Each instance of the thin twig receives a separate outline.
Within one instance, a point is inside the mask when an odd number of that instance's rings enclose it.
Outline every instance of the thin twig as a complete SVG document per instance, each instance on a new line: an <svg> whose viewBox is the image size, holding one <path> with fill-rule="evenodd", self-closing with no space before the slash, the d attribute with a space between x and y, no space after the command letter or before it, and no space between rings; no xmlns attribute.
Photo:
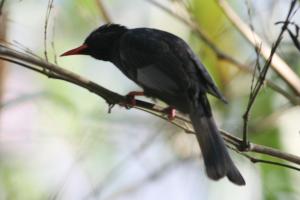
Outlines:
<svg viewBox="0 0 300 200"><path fill-rule="evenodd" d="M289 22L289 25L293 25L295 29L295 33L294 33L288 28L287 30L295 47L299 50L297 51L300 51L300 43L298 39L299 35L300 28L299 25L293 22ZM280 21L278 22L276 22L275 25L285 23Z"/></svg>
<svg viewBox="0 0 300 200"><path fill-rule="evenodd" d="M56 23L56 19L54 16L52 31L51 45L54 56L54 62L57 66L58 65L57 56L55 42L55 35L56 31L55 27L56 29L55 23L56 25L55 21Z"/></svg>
<svg viewBox="0 0 300 200"><path fill-rule="evenodd" d="M4 6L5 0L1 0L0 5L0 16L1 18L3 8Z"/></svg>
<svg viewBox="0 0 300 200"><path fill-rule="evenodd" d="M285 20L286 23L284 23L275 43L274 44L271 50L269 57L265 63L265 64L259 75L259 77L253 89L250 94L246 110L243 116L244 123L243 124L243 144L242 148L248 148L248 137L247 139L248 133L248 126L249 116L262 86L265 80L268 70L271 66L272 60L279 45L282 40L283 35L286 30L295 6L297 0L294 0L291 4L289 11Z"/></svg>
<svg viewBox="0 0 300 200"><path fill-rule="evenodd" d="M248 154L241 152L240 152L233 148L229 147L227 148L229 148L237 153L242 155L247 158L253 163L255 164L257 163L261 163L273 165L287 168L292 169L298 171L300 171L300 168L296 167L295 166L282 163L274 161L267 160L261 159L256 158Z"/></svg>
<svg viewBox="0 0 300 200"><path fill-rule="evenodd" d="M172 16L181 22L186 25L194 32L195 32L198 37L215 53L218 58L218 59L223 60L232 64L241 70L248 73L252 73L252 71L251 67L241 63L241 62L235 59L235 58L228 54L223 51L214 44L213 40L210 39L208 35L204 33L204 31L200 28L198 24L194 22L179 15L163 5L158 2L154 0L145 0L148 2L164 11ZM270 80L265 80L265 84L269 87L283 96L287 99L294 105L300 105L300 97L293 95L290 94L285 90L280 87Z"/></svg>
<svg viewBox="0 0 300 200"><path fill-rule="evenodd" d="M53 1L55 0L49 0L48 2L46 14L44 28L44 55L47 62L48 62L47 46L47 32L49 20L51 12L53 5Z"/></svg>
<svg viewBox="0 0 300 200"><path fill-rule="evenodd" d="M245 24L231 7L226 0L216 0L217 3L227 17L233 24L241 33L252 45L261 44L261 55L266 59L268 59L272 51L272 48L265 43L256 33L253 33L246 23ZM273 58L271 62L271 66L286 83L295 91L298 96L300 96L300 79L298 75L275 53L274 52ZM296 0L292 2L294 3L295 2L296 4Z"/></svg>
<svg viewBox="0 0 300 200"><path fill-rule="evenodd" d="M35 58L41 59L41 57L40 57L34 53L31 49L25 46L21 43L15 40L11 41L13 42L2 41L0 42L4 42L2 43L9 45L6 47L10 47L10 49L12 49L16 48L26 53L31 55L32 56L37 57Z"/></svg>
<svg viewBox="0 0 300 200"><path fill-rule="evenodd" d="M253 163L261 163L273 165L287 168L292 169L298 171L300 171L300 168L290 165L286 164L273 161L266 160L254 158L253 156L247 155L243 155L246 157Z"/></svg>

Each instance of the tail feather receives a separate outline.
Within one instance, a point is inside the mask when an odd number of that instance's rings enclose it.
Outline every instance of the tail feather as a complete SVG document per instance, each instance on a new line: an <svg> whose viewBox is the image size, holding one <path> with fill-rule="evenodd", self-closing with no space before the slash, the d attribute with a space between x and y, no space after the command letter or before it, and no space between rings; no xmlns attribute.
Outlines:
<svg viewBox="0 0 300 200"><path fill-rule="evenodd" d="M246 183L239 171L234 164L230 158L229 156L230 161L231 163L230 162L227 174L228 179L232 182L238 185L245 185Z"/></svg>
<svg viewBox="0 0 300 200"><path fill-rule="evenodd" d="M191 103L190 110L190 117L195 130L197 139L199 143L202 153L206 170L208 177L214 180L217 180L225 176L227 176L230 181L238 185L245 185L245 181L238 170L235 166L228 153L227 149L223 140L218 130L212 115L209 103L208 102L207 97L203 95L200 100L200 102L195 103Z"/></svg>
<svg viewBox="0 0 300 200"><path fill-rule="evenodd" d="M213 125L213 119L204 117L198 118L191 117L194 127L196 130L196 136L199 143L206 168L206 172L208 176L214 180L217 180L225 176L227 171L226 166L223 164L226 163L222 144L218 137L214 136L216 132ZM193 120L196 119L196 122Z"/></svg>

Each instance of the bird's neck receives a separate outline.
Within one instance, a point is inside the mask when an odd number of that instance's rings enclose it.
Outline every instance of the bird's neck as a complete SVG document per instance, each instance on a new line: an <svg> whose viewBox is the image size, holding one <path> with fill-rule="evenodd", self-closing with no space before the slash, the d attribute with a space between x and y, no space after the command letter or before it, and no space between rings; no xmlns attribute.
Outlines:
<svg viewBox="0 0 300 200"><path fill-rule="evenodd" d="M117 41L116 39L108 52L108 54L109 54L107 58L108 58L107 61L109 61L118 66L120 63L120 40L118 39Z"/></svg>

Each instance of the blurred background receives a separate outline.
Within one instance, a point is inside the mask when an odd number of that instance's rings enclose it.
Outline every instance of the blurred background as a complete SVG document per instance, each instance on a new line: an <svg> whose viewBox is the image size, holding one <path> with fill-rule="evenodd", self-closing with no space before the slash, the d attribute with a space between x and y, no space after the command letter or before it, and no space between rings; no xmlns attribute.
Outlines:
<svg viewBox="0 0 300 200"><path fill-rule="evenodd" d="M254 164L244 157L234 152L230 152L247 183L245 187L238 187L232 184L225 178L217 182L211 181L206 177L197 142L194 137L158 118L134 109L127 110L116 105L108 115L108 107L104 100L81 88L64 82L47 78L27 69L0 60L0 200L19 200L60 199L64 200L99 199L111 200L128 199L134 200L167 199L179 200L222 199L300 199L300 173L281 167L263 164ZM185 25L147 0L54 0L49 19L47 37L48 60L79 74L109 89L124 95L139 88L118 71L112 64L95 60L89 57L79 56L62 58L56 57L65 51L80 45L92 30L109 21L131 27L150 27L164 30L175 34L187 41L202 60L229 101L227 106L211 97L215 116L220 127L240 137L242 132L242 116L245 111L250 90L252 75L241 71L233 65L220 59ZM249 136L251 141L298 155L300 151L300 108L292 105L284 97L265 86L261 92L254 107L249 126ZM162 0L158 2L183 17L191 17L214 42L218 47L242 63L254 67L257 57L254 48L240 35L223 14L215 1L186 0L186 11L179 1ZM3 6L0 21L0 38L20 50L28 50L44 58L44 28L48 4L48 0L7 0ZM291 1L284 0L244 0L229 2L236 12L269 44L275 41L281 28L273 24L285 18ZM286 34L278 53L299 75L300 71L299 53ZM267 77L287 91L290 89L271 71ZM299 22L299 13L293 18ZM258 158L266 157L252 154Z"/></svg>

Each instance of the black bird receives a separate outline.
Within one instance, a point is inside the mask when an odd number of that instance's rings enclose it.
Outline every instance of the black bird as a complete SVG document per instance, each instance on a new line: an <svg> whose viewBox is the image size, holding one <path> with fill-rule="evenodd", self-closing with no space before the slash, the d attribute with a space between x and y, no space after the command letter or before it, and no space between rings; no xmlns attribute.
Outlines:
<svg viewBox="0 0 300 200"><path fill-rule="evenodd" d="M202 63L187 44L180 38L170 33L156 29L144 28L129 29L124 26L113 24L106 24L93 31L86 39L82 45L61 55L63 56L79 54L89 55L97 59L111 62L129 78L143 88L145 95L153 98L157 98L167 103L170 107L178 110L183 113L188 114L192 122L202 153L208 177L214 180L227 176L230 181L238 185L245 185L245 181L231 159L214 120L209 102L206 95L208 93L220 99L225 102L225 99L218 89Z"/></svg>

